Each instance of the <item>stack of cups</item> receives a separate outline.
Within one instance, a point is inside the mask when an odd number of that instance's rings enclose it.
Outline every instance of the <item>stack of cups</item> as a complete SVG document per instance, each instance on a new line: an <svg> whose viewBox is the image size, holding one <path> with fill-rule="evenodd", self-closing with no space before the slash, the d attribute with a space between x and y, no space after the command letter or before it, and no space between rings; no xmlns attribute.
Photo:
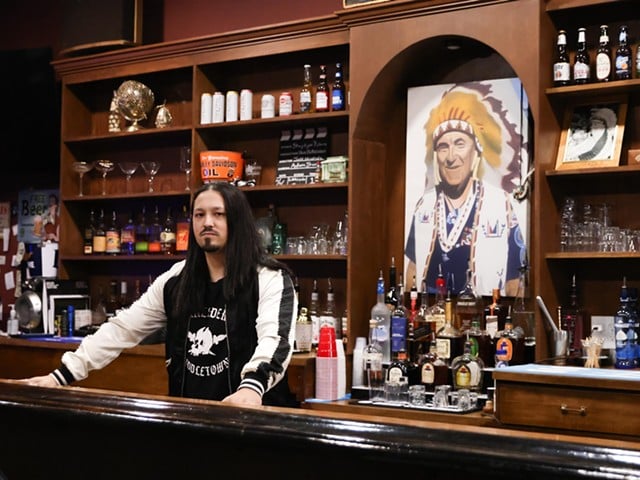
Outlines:
<svg viewBox="0 0 640 480"><path fill-rule="evenodd" d="M318 347L316 358L315 391L315 395L317 399L326 400L335 400L339 398L338 386L339 384L338 355L336 343L335 329L330 325L324 324L320 329Z"/></svg>

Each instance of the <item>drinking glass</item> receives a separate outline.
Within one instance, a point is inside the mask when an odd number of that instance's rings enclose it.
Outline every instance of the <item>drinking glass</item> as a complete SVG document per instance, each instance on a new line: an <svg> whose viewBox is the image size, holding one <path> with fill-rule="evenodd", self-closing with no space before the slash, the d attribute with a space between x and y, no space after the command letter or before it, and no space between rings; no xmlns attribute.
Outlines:
<svg viewBox="0 0 640 480"><path fill-rule="evenodd" d="M132 176L137 170L139 166L139 162L131 161L122 161L118 163L118 164L121 171L125 174L126 178L126 193L130 193L131 190L130 185L130 181Z"/></svg>
<svg viewBox="0 0 640 480"><path fill-rule="evenodd" d="M106 196L106 180L107 174L113 170L115 166L113 161L109 160L101 159L103 160L97 160L95 164L95 169L101 172L102 178L102 190L101 194Z"/></svg>
<svg viewBox="0 0 640 480"><path fill-rule="evenodd" d="M160 162L156 161L145 161L141 164L143 169L147 175L148 187L149 192L154 192L153 184L154 178L159 170L160 166Z"/></svg>
<svg viewBox="0 0 640 480"><path fill-rule="evenodd" d="M84 174L92 170L94 166L93 162L75 161L72 165L73 170L79 174L79 191L78 196L83 197L83 178Z"/></svg>
<svg viewBox="0 0 640 480"><path fill-rule="evenodd" d="M191 149L190 147L182 147L180 150L180 160L179 167L180 171L185 172L186 180L186 185L185 190L190 191L190 180L192 168Z"/></svg>

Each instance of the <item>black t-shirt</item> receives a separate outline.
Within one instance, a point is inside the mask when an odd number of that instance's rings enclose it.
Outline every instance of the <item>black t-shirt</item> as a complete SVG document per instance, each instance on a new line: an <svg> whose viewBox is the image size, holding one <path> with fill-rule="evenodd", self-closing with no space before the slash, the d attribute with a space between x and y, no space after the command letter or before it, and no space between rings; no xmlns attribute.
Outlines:
<svg viewBox="0 0 640 480"><path fill-rule="evenodd" d="M185 348L184 396L192 398L222 400L231 393L229 362L229 350L226 317L226 307L222 290L222 280L217 282L208 284L206 295L206 309L198 314L192 315L189 320Z"/></svg>

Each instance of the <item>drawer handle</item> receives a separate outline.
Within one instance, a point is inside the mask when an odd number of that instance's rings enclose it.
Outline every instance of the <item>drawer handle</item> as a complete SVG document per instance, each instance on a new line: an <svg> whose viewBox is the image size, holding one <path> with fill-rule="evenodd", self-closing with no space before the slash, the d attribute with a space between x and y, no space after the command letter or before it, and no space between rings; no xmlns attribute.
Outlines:
<svg viewBox="0 0 640 480"><path fill-rule="evenodd" d="M562 404L560 408L562 414L569 414L573 413L577 414L581 416L586 416L587 413L586 408L587 407L581 406L578 408L569 408L566 404Z"/></svg>

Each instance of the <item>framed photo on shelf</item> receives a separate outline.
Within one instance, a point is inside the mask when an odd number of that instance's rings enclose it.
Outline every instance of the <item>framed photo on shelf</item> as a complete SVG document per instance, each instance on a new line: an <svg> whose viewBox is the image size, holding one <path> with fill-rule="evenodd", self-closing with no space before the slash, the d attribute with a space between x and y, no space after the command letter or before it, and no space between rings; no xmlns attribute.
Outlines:
<svg viewBox="0 0 640 480"><path fill-rule="evenodd" d="M556 170L609 167L619 165L622 141L624 132L627 109L627 97L609 97L578 103L573 103L568 106L565 112L556 165Z"/></svg>

